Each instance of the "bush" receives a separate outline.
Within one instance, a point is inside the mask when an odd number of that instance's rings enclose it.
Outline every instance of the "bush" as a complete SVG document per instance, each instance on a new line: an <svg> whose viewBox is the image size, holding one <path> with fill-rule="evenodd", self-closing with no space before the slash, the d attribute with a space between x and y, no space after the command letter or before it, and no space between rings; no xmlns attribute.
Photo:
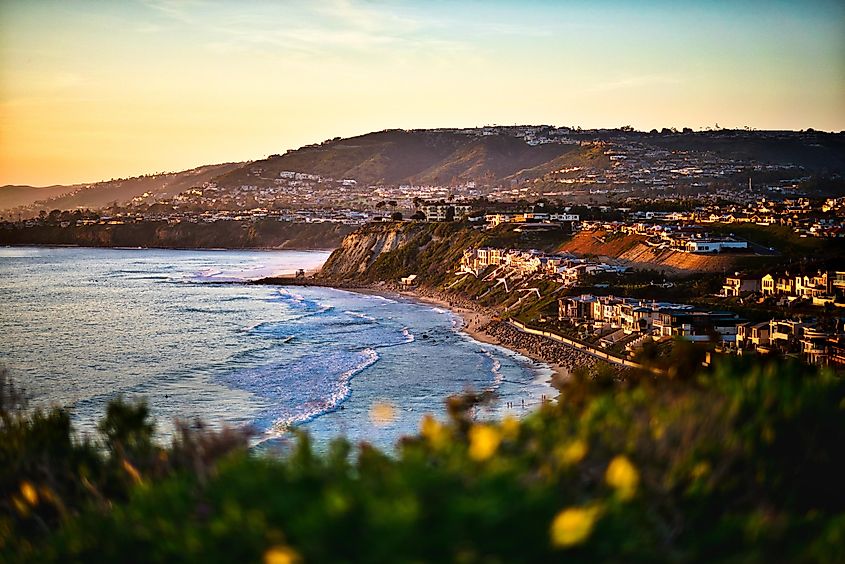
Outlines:
<svg viewBox="0 0 845 564"><path fill-rule="evenodd" d="M42 561L125 560L212 561L463 561L675 561L708 560L833 562L840 558L845 529L845 493L840 452L844 437L845 384L832 373L784 363L765 365L733 362L673 379L633 373L623 382L581 370L562 390L562 397L520 421L478 422L471 417L472 407L484 397L465 396L450 399L447 423L424 417L419 435L402 440L394 457L363 444L356 448L339 438L324 453L315 453L306 434L300 434L297 449L282 458L236 452L207 464L200 473L188 464L172 464L164 475L147 469L106 507L91 504L63 517L47 534L26 537L38 541L30 553L18 536L7 548L17 555L35 556ZM123 451L144 458L147 434L137 411L119 417L110 409L109 415L118 428L130 422L131 434L118 433ZM64 424L42 444L42 450L83 448L66 437ZM4 468L3 483L15 488L26 478L41 492L41 478ZM20 531L29 518L12 507L7 523ZM108 453L89 454L107 467L121 454L111 446ZM20 424L36 435L48 423L32 417ZM178 448L157 450L172 458Z"/></svg>

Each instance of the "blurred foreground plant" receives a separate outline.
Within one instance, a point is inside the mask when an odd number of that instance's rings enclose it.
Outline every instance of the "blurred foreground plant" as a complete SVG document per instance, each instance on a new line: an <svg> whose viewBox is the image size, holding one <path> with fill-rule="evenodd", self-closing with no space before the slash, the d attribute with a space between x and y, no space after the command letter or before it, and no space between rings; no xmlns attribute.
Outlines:
<svg viewBox="0 0 845 564"><path fill-rule="evenodd" d="M548 404L522 421L478 422L472 414L485 395L451 398L448 422L424 416L418 436L404 438L392 456L364 444L356 448L339 438L324 452L315 452L307 435L300 432L296 449L281 458L245 453L239 440L189 430L166 449L150 444L151 429L141 406L110 406L104 426L106 452L72 438L64 413L55 409L54 424L37 414L17 419L20 433L41 446L17 447L16 453L39 454L45 473L35 464L3 469L4 516L6 548L11 557L56 561L122 560L175 561L547 562L640 561L842 561L845 532L845 484L840 450L845 438L845 385L834 373L783 363L767 365L733 362L673 378L631 373L620 383L603 372L581 372L564 385L558 404ZM72 509L57 513L50 521L40 512L50 495ZM32 521L36 513L45 526Z"/></svg>

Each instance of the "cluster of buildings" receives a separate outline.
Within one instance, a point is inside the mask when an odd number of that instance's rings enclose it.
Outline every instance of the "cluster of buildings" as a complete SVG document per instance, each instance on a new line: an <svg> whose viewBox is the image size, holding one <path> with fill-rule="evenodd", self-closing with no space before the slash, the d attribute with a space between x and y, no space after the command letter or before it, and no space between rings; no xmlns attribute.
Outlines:
<svg viewBox="0 0 845 564"><path fill-rule="evenodd" d="M487 214L484 218L488 228L493 228L499 225L510 223L518 224L524 228L532 225L541 226L554 224L558 226L565 224L573 231L577 228L578 223L580 220L580 215L565 212L561 213L545 212L529 212L500 213Z"/></svg>
<svg viewBox="0 0 845 564"><path fill-rule="evenodd" d="M736 273L726 278L721 291L722 297L741 297L745 296L780 297L787 303L797 300L805 300L810 302L814 305L823 305L837 303L837 298L845 297L845 271L818 271L814 273L796 274L785 273L779 275L767 274L759 276Z"/></svg>
<svg viewBox="0 0 845 564"><path fill-rule="evenodd" d="M594 275L604 273L621 274L629 269L626 267L613 265L593 259L579 258L567 253L549 254L534 250L529 251L488 247L466 249L459 263L458 274L472 274L478 277L482 276L491 281L500 278L543 278L560 282L567 286L575 285L586 275Z"/></svg>
<svg viewBox="0 0 845 564"><path fill-rule="evenodd" d="M842 329L841 325L833 330L823 330L816 321L775 319L758 323L746 322L738 325L735 343L735 349L738 354L751 353L767 354L776 351L798 354L810 364L845 366L845 333Z"/></svg>
<svg viewBox="0 0 845 564"><path fill-rule="evenodd" d="M731 204L725 205L714 204L683 215L683 220L701 224L715 223L732 224L750 223L760 225L780 225L789 227L798 235L808 237L835 238L845 237L845 198L812 199L804 197L775 199L761 198L744 206Z"/></svg>
<svg viewBox="0 0 845 564"><path fill-rule="evenodd" d="M768 354L775 351L799 357L812 364L845 366L845 333L841 319L833 329L825 329L815 320L798 320L776 319L754 323L728 311L710 311L689 305L612 296L587 295L561 297L558 302L559 320L577 327L589 338L597 339L604 347L622 341L631 350L649 339L656 341L678 338L699 342L715 342L723 352Z"/></svg>
<svg viewBox="0 0 845 564"><path fill-rule="evenodd" d="M655 339L679 337L694 341L710 341L715 339L729 342L735 339L737 325L745 321L732 312L720 311L708 311L689 305L613 296L596 296L589 294L570 296L559 299L559 320L583 327L588 334L599 335L617 330L621 331L626 335L651 336Z"/></svg>
<svg viewBox="0 0 845 564"><path fill-rule="evenodd" d="M791 228L797 235L805 237L840 238L845 236L845 198L835 198L813 199L804 197L775 199L755 197L753 201L738 203L713 202L685 211L634 211L629 207L599 206L599 212L612 213L625 218L620 221L596 221L589 225L605 225L619 231L638 232L674 230L698 226L705 229L711 224L729 224L781 225ZM722 196L736 202L738 194L732 193Z"/></svg>

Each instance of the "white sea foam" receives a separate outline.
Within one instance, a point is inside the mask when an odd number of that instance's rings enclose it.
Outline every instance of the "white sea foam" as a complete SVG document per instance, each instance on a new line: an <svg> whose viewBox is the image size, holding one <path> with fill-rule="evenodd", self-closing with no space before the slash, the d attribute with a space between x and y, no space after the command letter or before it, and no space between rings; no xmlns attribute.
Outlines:
<svg viewBox="0 0 845 564"><path fill-rule="evenodd" d="M368 348L363 351L364 357L358 364L340 374L338 378L338 386L334 391L324 398L304 404L300 407L306 408L303 411L276 419L271 426L257 444L269 439L277 437L286 433L292 428L309 422L321 416L337 410L351 395L351 381L358 374L379 360L379 354L373 349Z"/></svg>
<svg viewBox="0 0 845 564"><path fill-rule="evenodd" d="M414 334L410 332L409 328L407 327L403 327L402 332L406 339L405 343L410 343L414 342L415 338Z"/></svg>

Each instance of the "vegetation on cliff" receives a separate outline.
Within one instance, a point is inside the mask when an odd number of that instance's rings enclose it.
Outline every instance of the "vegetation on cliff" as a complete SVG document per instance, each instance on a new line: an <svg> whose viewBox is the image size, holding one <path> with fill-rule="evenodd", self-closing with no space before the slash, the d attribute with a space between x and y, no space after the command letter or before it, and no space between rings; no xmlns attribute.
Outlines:
<svg viewBox="0 0 845 564"><path fill-rule="evenodd" d="M187 430L168 448L153 444L152 427L142 406L112 404L96 441L78 438L64 410L24 412L4 398L0 430L0 549L4 560L73 561L107 560L180 561L465 561L788 561L833 562L839 560L845 533L845 483L841 479L845 383L831 373L780 363L765 366L733 363L706 370L679 371L674 379L637 375L620 385L599 374L576 373L557 404L548 405L524 419L482 423L468 416L475 397L452 398L449 422L423 419L419 435L404 439L392 456L364 444L357 448L338 438L326 452L314 452L303 434L293 452L279 458L246 453L242 435Z"/></svg>
<svg viewBox="0 0 845 564"><path fill-rule="evenodd" d="M448 273L455 270L465 250L472 247L491 246L506 248L553 250L569 237L569 233L561 229L548 232L519 232L511 225L503 225L491 230L482 229L467 222L409 223L373 223L363 226L345 238L341 245L330 257L321 270L320 276L325 279L341 282L376 282L381 281L396 282L401 277L416 274L420 282L434 286L442 284L446 280Z"/></svg>

